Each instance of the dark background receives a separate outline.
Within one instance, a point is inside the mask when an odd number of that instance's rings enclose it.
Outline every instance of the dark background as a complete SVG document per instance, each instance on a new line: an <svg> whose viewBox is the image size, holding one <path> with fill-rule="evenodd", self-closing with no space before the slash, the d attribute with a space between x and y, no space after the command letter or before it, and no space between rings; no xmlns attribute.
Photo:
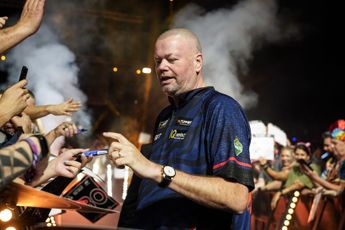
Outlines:
<svg viewBox="0 0 345 230"><path fill-rule="evenodd" d="M211 0L197 1L175 0L172 4L169 0L143 1L134 0L122 1L99 1L104 3L103 9L98 9L96 4L89 5L79 0L80 7L66 12L58 12L66 22L57 25L56 30L64 43L77 55L77 61L80 68L80 85L89 98L87 105L92 114L94 120L92 129L95 136L103 130L114 129L125 133L135 140L140 131L151 132L153 125L153 118L166 103L166 99L159 89L154 76L135 77L133 73L137 67L145 65L153 67L152 58L152 47L154 40L160 32L168 28L174 13L190 2L197 3L210 11L222 8L230 8L238 1ZM328 126L337 119L344 118L344 84L341 64L344 59L342 54L344 39L341 35L343 27L342 8L336 5L326 5L320 0L315 1L301 0L279 0L278 5L278 14L299 26L301 32L299 37L282 43L266 44L255 52L249 64L250 71L239 77L245 88L255 92L260 96L256 107L246 111L249 120L260 120L273 123L285 131L290 139L296 137L298 141L310 141L315 144L320 144L322 132L327 130ZM99 31L88 31L100 34L85 47L80 44L83 35L78 30L78 26L71 26L72 20L79 20L86 23L90 17L96 20ZM7 0L0 0L0 15L15 16L21 9L23 1ZM127 71L114 74L111 70L113 63ZM54 8L49 8L51 0L47 0L47 12L54 12ZM1 71L1 81L7 78L6 71ZM102 47L96 44L107 44ZM109 44L104 40L111 40ZM150 94L145 94L149 90Z"/></svg>

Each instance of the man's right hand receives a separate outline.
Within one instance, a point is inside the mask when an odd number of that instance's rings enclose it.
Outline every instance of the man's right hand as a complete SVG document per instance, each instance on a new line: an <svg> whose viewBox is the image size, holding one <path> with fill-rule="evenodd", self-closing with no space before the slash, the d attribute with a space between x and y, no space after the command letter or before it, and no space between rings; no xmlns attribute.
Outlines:
<svg viewBox="0 0 345 230"><path fill-rule="evenodd" d="M14 116L19 114L24 111L24 110L27 106L26 102L30 97L28 90L24 88L27 84L27 80L23 80L13 85L7 89L5 91L2 95L0 99L0 108L8 114L10 119Z"/></svg>
<svg viewBox="0 0 345 230"><path fill-rule="evenodd" d="M41 23L43 17L44 11L45 0L27 0L22 11L21 17L20 18L17 24L19 27L23 28L25 32L31 35L37 31Z"/></svg>

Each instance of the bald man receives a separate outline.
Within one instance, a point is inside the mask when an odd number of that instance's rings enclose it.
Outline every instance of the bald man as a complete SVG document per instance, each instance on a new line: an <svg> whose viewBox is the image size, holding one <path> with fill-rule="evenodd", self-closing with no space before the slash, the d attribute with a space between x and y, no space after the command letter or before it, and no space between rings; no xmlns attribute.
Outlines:
<svg viewBox="0 0 345 230"><path fill-rule="evenodd" d="M128 166L133 170L136 176L142 178L136 194L136 223L126 227L149 229L248 229L250 221L239 223L244 226L234 225L240 222L239 215L246 212L248 204L248 195L254 186L252 172L252 167L249 156L250 130L246 117L239 104L232 98L218 92L212 87L207 87L203 79L202 71L203 63L203 56L200 43L196 35L187 29L178 28L166 31L159 36L155 44L154 58L157 78L163 91L169 98L170 105L162 110L156 121L151 151L147 158L131 143L122 134L106 132L104 136L114 139L109 150L109 158L119 167Z"/></svg>

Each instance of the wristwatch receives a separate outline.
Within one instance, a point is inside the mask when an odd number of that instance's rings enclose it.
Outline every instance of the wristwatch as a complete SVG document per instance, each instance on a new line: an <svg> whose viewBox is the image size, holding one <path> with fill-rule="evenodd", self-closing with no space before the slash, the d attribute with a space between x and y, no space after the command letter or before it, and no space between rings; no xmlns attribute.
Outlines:
<svg viewBox="0 0 345 230"><path fill-rule="evenodd" d="M175 176L176 174L176 172L174 168L170 166L162 166L162 180L158 185L161 187L167 187L171 182Z"/></svg>

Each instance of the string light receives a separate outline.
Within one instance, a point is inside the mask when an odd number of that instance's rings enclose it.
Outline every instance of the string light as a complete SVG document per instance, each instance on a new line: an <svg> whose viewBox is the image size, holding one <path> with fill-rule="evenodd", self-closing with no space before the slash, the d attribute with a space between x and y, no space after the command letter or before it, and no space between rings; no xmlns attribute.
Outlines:
<svg viewBox="0 0 345 230"><path fill-rule="evenodd" d="M113 67L112 71L114 72L118 72L118 68L117 67Z"/></svg>
<svg viewBox="0 0 345 230"><path fill-rule="evenodd" d="M0 61L5 61L6 60L6 56L5 55L1 55L0 59L2 60Z"/></svg>
<svg viewBox="0 0 345 230"><path fill-rule="evenodd" d="M139 69L137 69L136 72L137 75L140 75L141 74L141 70Z"/></svg>

